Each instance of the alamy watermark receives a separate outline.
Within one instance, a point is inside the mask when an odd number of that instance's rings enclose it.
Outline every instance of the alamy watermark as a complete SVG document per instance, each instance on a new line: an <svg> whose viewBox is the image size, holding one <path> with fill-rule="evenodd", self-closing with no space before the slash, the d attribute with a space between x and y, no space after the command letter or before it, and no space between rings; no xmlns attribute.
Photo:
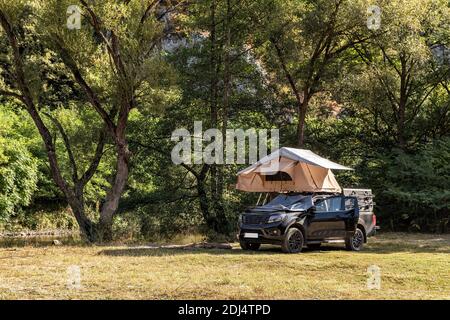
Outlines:
<svg viewBox="0 0 450 320"><path fill-rule="evenodd" d="M381 288L381 268L376 265L372 265L367 268L368 279L367 280L367 288L371 290L380 290Z"/></svg>
<svg viewBox="0 0 450 320"><path fill-rule="evenodd" d="M73 290L78 290L82 288L81 281L81 270L79 266L76 265L72 265L67 268L67 281L66 285L68 289Z"/></svg>
<svg viewBox="0 0 450 320"><path fill-rule="evenodd" d="M193 134L187 129L183 128L175 130L172 134L171 140L177 143L172 150L171 157L174 164L242 164L253 163L257 161L268 154L268 145L272 151L279 148L279 129L270 129L270 140L267 129L227 129L224 135L220 129L211 128L203 132L203 126L201 121L195 121Z"/></svg>
<svg viewBox="0 0 450 320"><path fill-rule="evenodd" d="M68 29L71 30L80 30L81 28L81 10L79 6L75 5L70 5L67 9L66 14L68 15L66 24Z"/></svg>
<svg viewBox="0 0 450 320"><path fill-rule="evenodd" d="M381 9L379 6L375 5L370 5L367 10L368 17L367 20L367 28L374 31L379 30L381 26Z"/></svg>

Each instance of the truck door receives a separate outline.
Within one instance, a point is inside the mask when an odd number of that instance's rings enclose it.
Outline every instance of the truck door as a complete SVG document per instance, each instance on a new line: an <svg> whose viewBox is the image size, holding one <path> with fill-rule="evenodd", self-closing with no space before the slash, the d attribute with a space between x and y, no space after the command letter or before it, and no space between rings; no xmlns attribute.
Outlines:
<svg viewBox="0 0 450 320"><path fill-rule="evenodd" d="M322 239L343 238L346 234L346 221L351 213L345 210L345 199L341 196L336 196L317 201L315 205L316 210L311 219L307 231L309 239Z"/></svg>
<svg viewBox="0 0 450 320"><path fill-rule="evenodd" d="M359 216L359 210L358 201L356 197L348 196L343 198L343 206L344 210L340 215L343 220L344 220L345 224L345 231L351 235L355 232L357 224L358 224Z"/></svg>

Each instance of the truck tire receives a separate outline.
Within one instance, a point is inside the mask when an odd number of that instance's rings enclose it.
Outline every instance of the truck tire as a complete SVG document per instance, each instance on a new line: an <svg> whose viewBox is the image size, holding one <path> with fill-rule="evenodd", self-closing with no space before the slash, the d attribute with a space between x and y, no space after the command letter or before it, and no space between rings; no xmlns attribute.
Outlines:
<svg viewBox="0 0 450 320"><path fill-rule="evenodd" d="M244 241L240 241L240 245L243 250L251 250L255 251L259 249L261 245L262 244L256 243L252 243Z"/></svg>
<svg viewBox="0 0 450 320"><path fill-rule="evenodd" d="M285 253L297 253L301 252L304 244L304 237L302 231L297 228L290 228L286 233L285 237L282 244L282 251Z"/></svg>
<svg viewBox="0 0 450 320"><path fill-rule="evenodd" d="M352 251L358 251L362 250L364 243L364 234L363 230L359 227L357 227L355 232L353 236L345 239L345 245L347 250Z"/></svg>

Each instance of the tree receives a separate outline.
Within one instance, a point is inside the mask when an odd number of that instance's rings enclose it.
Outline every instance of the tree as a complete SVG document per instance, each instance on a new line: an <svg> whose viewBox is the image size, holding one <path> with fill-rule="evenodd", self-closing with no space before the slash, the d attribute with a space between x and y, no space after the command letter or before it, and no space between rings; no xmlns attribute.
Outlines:
<svg viewBox="0 0 450 320"><path fill-rule="evenodd" d="M137 134L133 144L142 161L151 161L150 157L141 155L158 150L159 161L153 165L159 167L170 158L170 150L174 145L168 138L173 130L182 127L193 131L193 121L203 121L203 129L216 128L222 132L230 128L250 128L258 125L258 120L271 114L269 95L265 90L259 65L255 61L252 50L260 44L250 40L249 34L257 25L252 19L253 15L267 16L269 10L268 1L253 2L204 0L197 2L189 6L189 11L178 13L183 17L174 36L180 45L178 49L168 52L169 60L177 70L179 87L181 92L180 98L167 108L167 112L158 121L157 130ZM171 193L166 195L168 203L174 198L181 199L180 203L194 195L197 199L196 204L206 226L211 233L228 234L233 230L230 222L236 219L235 203L239 203L239 198L231 192L229 187L235 180L234 173L238 168L232 165L195 163L178 166L164 166L165 170L160 174L165 178L154 193L158 194L171 189ZM268 121L261 121L266 129L274 126ZM246 112L253 115L246 118L240 115ZM204 147L211 141L204 141Z"/></svg>
<svg viewBox="0 0 450 320"><path fill-rule="evenodd" d="M66 19L65 14L72 1L55 1L35 2L28 5L23 1L14 2L4 1L0 2L0 23L9 48L8 56L11 62L11 68L3 71L4 79L1 94L20 101L33 120L41 136L45 146L53 179L65 197L75 216L82 232L91 241L112 239L112 222L127 182L131 157L126 134L130 112L137 108L151 108L150 97L146 92L154 88L159 81L164 81L163 73L164 65L156 47L163 35L162 23L157 20L159 14L154 13L160 1L154 1L144 5L140 0L121 2L109 1L93 4L80 0L79 5L83 13L83 27L79 30L71 30L65 27ZM36 32L43 52L54 56L70 74L78 90L83 93L81 101L83 105L89 104L101 121L98 129L98 140L94 155L87 169L80 173L72 148L70 139L61 124L49 114L46 114L62 136L67 155L70 161L72 172L72 179L66 179L62 173L52 133L43 118L44 113L37 97L42 90L29 80L35 78L32 67L38 68L30 54L33 50L29 41L29 28ZM98 224L91 221L85 213L84 189L95 173L101 160L107 138L115 146L115 172L110 182L110 187L102 204Z"/></svg>
<svg viewBox="0 0 450 320"><path fill-rule="evenodd" d="M273 73L273 81L281 92L288 90L294 99L298 119L297 132L297 146L302 147L305 141L305 122L311 100L316 93L327 90L326 81L332 79L339 71L339 59L356 44L364 42L372 36L366 26L366 11L369 5L364 1L349 1L345 0L323 1L278 1L272 17L265 20L266 32L255 36L260 37L266 37L270 44L262 47L259 53L264 63L265 68Z"/></svg>
<svg viewBox="0 0 450 320"><path fill-rule="evenodd" d="M271 1L248 2L233 0L221 1L213 0L201 1L195 5L194 9L197 14L192 18L190 26L192 34L199 33L208 35L200 43L205 46L195 53L198 62L188 70L206 79L196 80L202 84L195 88L207 87L208 91L194 90L208 101L209 117L205 122L210 124L211 128L221 129L222 137L226 137L226 132L236 121L239 113L242 109L249 108L262 109L265 96L262 92L261 73L254 60L253 50L262 43L250 41L251 31L258 27L258 23L252 19L256 15L260 17L266 16L271 7ZM226 218L227 202L224 198L224 191L234 176L228 172L232 166L227 167L221 164L202 164L199 168L184 166L196 179L197 191L199 197L201 210L209 227L217 233L226 234L230 232L230 225ZM202 67L208 65L207 70ZM222 153L225 154L225 145Z"/></svg>
<svg viewBox="0 0 450 320"><path fill-rule="evenodd" d="M450 17L449 10L444 1L433 1L410 1L406 4L402 1L388 1L380 4L383 11L382 33L377 37L365 42L355 45L355 50L366 67L352 73L357 75L352 80L356 85L352 95L359 98L358 103L372 115L375 131L388 140L392 138L391 145L404 149L413 148L415 144L423 142L426 137L436 126L436 121L426 123L430 110L441 109L435 103L439 95L445 94L444 89L449 78L449 66L439 63L432 53L430 46L437 41L446 40L438 37ZM442 118L446 119L446 112L439 112Z"/></svg>

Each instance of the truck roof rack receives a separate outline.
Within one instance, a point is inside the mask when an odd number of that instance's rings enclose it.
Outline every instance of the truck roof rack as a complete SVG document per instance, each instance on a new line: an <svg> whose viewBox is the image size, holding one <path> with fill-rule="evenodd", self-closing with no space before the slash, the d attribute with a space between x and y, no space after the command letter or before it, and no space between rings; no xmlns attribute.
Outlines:
<svg viewBox="0 0 450 320"><path fill-rule="evenodd" d="M371 189L364 189L348 188L344 188L342 191L343 195L356 197L358 200L359 207L360 211L373 211L373 205L374 207L375 203L373 200L374 196Z"/></svg>

